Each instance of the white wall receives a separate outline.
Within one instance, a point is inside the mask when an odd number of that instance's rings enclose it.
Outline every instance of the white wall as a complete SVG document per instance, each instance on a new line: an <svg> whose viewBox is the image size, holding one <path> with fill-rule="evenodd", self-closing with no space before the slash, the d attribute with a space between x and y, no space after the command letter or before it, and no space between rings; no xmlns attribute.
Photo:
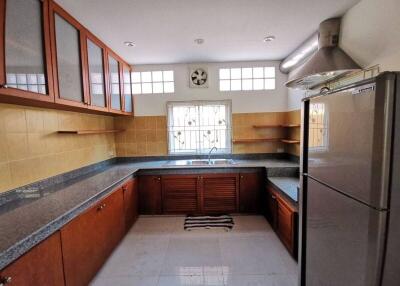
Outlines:
<svg viewBox="0 0 400 286"><path fill-rule="evenodd" d="M341 47L361 65L365 68L379 63L381 71L393 70L400 70L400 0L363 0L347 12L343 18L342 23Z"/></svg>
<svg viewBox="0 0 400 286"><path fill-rule="evenodd" d="M143 65L133 66L133 71L168 70L174 70L175 84L175 94L157 94L135 95L135 116L147 116L166 115L166 102L171 101L210 100L232 99L232 109L233 113L246 113L265 112L286 111L288 106L287 97L287 89L284 85L288 76L279 72L279 61L261 61L259 62L244 62L222 63L190 64L154 65ZM265 91L245 91L219 92L219 68L230 67L252 67L255 66L276 66L276 89ZM189 88L189 71L191 66L196 67L207 67L209 76L209 88Z"/></svg>
<svg viewBox="0 0 400 286"><path fill-rule="evenodd" d="M364 68L379 64L381 72L390 70L393 71L400 71L400 0L362 0L345 14L342 19L341 28L341 38L339 42L341 47L358 63ZM304 92L296 90L288 90L288 110L294 110L301 108L301 102Z"/></svg>

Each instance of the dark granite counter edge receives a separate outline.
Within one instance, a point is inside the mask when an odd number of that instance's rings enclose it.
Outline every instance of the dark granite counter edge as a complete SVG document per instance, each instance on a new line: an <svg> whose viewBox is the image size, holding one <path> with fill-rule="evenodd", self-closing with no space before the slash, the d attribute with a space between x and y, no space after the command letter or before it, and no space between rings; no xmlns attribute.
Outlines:
<svg viewBox="0 0 400 286"><path fill-rule="evenodd" d="M0 254L0 270L7 266L41 242L60 229L69 222L98 202L128 178L136 176L139 172L156 172L165 171L165 169L161 167L160 168L148 169L134 169L126 175L114 182L111 182L109 186L104 189L64 214L45 225L25 238L17 242L12 246ZM283 176L287 175L287 171L296 172L296 167L278 167L270 168L263 166L232 166L227 168L221 165L220 169L236 171L239 169L265 169L267 176ZM81 173L87 174L94 170L105 169L111 165L115 160L111 159L76 170L63 174L59 175L57 179L51 179L52 182L57 182L60 180L68 178L74 178L79 172ZM210 168L204 167L206 168L183 168L187 171L190 170L193 172L200 172ZM182 173L182 167L168 170L170 172L178 172ZM49 182L42 183L47 186ZM217 168L213 168L214 173Z"/></svg>
<svg viewBox="0 0 400 286"><path fill-rule="evenodd" d="M24 254L53 234L58 231L69 222L84 212L104 198L114 190L115 188L137 172L136 170L132 170L132 173L128 174L117 181L112 183L106 188L75 207L63 215L48 223L24 239L17 242L12 246L0 254L0 269L4 268L16 260Z"/></svg>
<svg viewBox="0 0 400 286"><path fill-rule="evenodd" d="M293 200L290 196L286 194L284 190L279 186L277 185L267 178L267 183L273 186L273 188L287 200L298 212L298 201Z"/></svg>

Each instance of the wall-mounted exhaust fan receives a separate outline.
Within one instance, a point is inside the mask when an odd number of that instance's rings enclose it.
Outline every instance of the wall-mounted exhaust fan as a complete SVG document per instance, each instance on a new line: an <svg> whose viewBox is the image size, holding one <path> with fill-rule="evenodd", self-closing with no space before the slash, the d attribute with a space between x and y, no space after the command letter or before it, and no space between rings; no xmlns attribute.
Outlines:
<svg viewBox="0 0 400 286"><path fill-rule="evenodd" d="M318 32L318 50L302 65L297 69L296 69L291 77L293 79L286 83L286 87L301 89L309 89L343 76L351 72L356 71L362 68L338 46L340 27L340 18L333 18L325 21L320 24ZM288 65L285 59L280 67L284 69L284 64Z"/></svg>
<svg viewBox="0 0 400 286"><path fill-rule="evenodd" d="M208 86L208 73L206 68L202 67L199 67L195 68L191 68L189 78L190 76L190 81L189 83L191 88L207 88Z"/></svg>

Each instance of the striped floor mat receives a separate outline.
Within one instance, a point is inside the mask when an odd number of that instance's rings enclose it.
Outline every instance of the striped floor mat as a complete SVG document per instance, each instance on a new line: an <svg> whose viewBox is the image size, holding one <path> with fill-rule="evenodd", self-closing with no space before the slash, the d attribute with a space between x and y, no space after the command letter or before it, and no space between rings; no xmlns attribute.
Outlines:
<svg viewBox="0 0 400 286"><path fill-rule="evenodd" d="M231 230L233 228L234 224L233 218L229 215L220 215L216 216L187 216L185 220L184 227L184 229L189 231L193 229L199 229L203 228L207 229L218 228L223 228L227 230Z"/></svg>

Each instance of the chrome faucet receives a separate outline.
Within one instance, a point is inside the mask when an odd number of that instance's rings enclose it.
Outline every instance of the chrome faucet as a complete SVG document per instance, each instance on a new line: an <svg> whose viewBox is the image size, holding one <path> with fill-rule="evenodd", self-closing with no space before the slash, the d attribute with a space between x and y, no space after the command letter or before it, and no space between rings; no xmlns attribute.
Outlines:
<svg viewBox="0 0 400 286"><path fill-rule="evenodd" d="M214 146L214 148L213 146L209 152L208 157L208 164L211 164L211 154L213 150L217 151L217 147Z"/></svg>

